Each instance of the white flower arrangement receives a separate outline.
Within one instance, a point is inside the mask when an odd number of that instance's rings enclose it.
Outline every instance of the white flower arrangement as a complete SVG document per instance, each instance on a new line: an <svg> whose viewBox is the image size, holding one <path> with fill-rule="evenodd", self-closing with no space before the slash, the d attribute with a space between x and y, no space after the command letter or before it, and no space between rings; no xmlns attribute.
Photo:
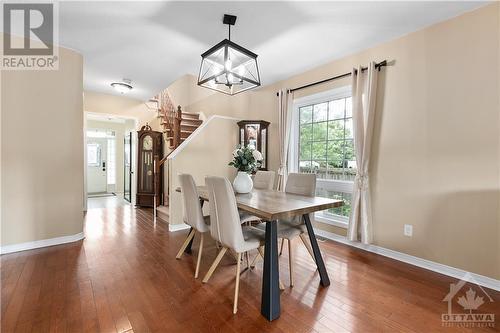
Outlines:
<svg viewBox="0 0 500 333"><path fill-rule="evenodd" d="M239 145L237 149L234 150L232 154L234 159L228 165L233 166L239 171L250 173L256 172L262 164L263 157L261 153L252 146L243 146L243 147Z"/></svg>

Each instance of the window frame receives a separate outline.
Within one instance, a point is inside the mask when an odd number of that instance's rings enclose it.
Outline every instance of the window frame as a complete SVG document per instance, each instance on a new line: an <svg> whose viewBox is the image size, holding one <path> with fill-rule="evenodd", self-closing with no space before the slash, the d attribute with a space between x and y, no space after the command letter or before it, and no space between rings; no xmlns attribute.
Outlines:
<svg viewBox="0 0 500 333"><path fill-rule="evenodd" d="M292 124L290 136L290 147L288 159L289 172L299 172L300 154L300 134L299 109L306 106L328 102L338 99L352 97L352 87L349 85L332 89L327 91L306 96L295 99L293 103L292 118ZM328 191L347 193L352 195L353 191L353 181L324 179L317 179L317 186ZM348 217L338 215L330 214L324 211L314 213L315 220L319 222L343 228L348 228Z"/></svg>

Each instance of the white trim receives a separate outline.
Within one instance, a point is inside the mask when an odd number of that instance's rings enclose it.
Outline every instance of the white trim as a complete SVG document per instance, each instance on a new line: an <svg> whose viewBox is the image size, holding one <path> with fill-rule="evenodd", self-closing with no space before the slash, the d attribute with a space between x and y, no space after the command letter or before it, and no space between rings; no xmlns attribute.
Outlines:
<svg viewBox="0 0 500 333"><path fill-rule="evenodd" d="M321 223L335 226L341 228L347 229L348 227L348 218L345 218L345 221L339 216L331 214L333 216L326 216L320 212L318 212L314 214L314 220Z"/></svg>
<svg viewBox="0 0 500 333"><path fill-rule="evenodd" d="M170 224L169 222L169 232L174 232L182 230L185 230L191 228L190 226L184 223L178 224Z"/></svg>
<svg viewBox="0 0 500 333"><path fill-rule="evenodd" d="M294 111L299 109L298 108L302 106L306 106L312 104L317 104L332 100L341 98L350 97L352 92L352 88L351 85L346 85L340 87L321 92L314 94L308 95L300 98L294 99L293 103L294 105Z"/></svg>
<svg viewBox="0 0 500 333"><path fill-rule="evenodd" d="M22 251L35 249L45 247L59 245L73 242L81 240L85 238L84 232L72 235L53 238L50 239L38 240L30 242L21 243L3 246L0 249L0 253L4 254Z"/></svg>
<svg viewBox="0 0 500 333"><path fill-rule="evenodd" d="M387 257L419 267L459 279L464 280L498 291L500 291L500 280L495 279L478 274L470 272L457 268L442 264L403 253L385 248L375 245L367 245L357 242L351 242L344 237L336 234L315 228L314 230L316 234L325 238L344 244Z"/></svg>
<svg viewBox="0 0 500 333"><path fill-rule="evenodd" d="M337 180L318 178L317 181L317 187L331 191L347 193L352 194L353 192L353 186L354 182L352 181L341 180Z"/></svg>
<svg viewBox="0 0 500 333"><path fill-rule="evenodd" d="M189 143L191 141L198 135L198 133L202 131L209 123L215 119L224 119L238 121L242 119L226 116L216 115L212 115L205 121L182 142L167 158L167 160L171 160L177 156Z"/></svg>

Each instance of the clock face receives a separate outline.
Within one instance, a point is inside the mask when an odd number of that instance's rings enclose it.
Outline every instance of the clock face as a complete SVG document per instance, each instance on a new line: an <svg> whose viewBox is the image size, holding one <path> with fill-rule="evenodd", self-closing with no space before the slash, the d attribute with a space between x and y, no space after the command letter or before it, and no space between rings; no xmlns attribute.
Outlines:
<svg viewBox="0 0 500 333"><path fill-rule="evenodd" d="M148 135L144 138L143 143L143 150L152 150L153 146L153 140L151 136Z"/></svg>

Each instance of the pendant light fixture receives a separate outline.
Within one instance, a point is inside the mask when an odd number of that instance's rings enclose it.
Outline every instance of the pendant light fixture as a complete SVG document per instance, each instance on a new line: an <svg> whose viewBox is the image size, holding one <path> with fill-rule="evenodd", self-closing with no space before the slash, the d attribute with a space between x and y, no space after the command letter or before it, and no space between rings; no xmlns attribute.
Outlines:
<svg viewBox="0 0 500 333"><path fill-rule="evenodd" d="M260 86L260 77L257 62L257 54L254 53L231 41L231 26L235 25L237 16L225 14L222 23L228 25L229 33L228 39L225 39L208 50L201 55L202 59L198 80L198 85L230 95L234 95L241 92Z"/></svg>

